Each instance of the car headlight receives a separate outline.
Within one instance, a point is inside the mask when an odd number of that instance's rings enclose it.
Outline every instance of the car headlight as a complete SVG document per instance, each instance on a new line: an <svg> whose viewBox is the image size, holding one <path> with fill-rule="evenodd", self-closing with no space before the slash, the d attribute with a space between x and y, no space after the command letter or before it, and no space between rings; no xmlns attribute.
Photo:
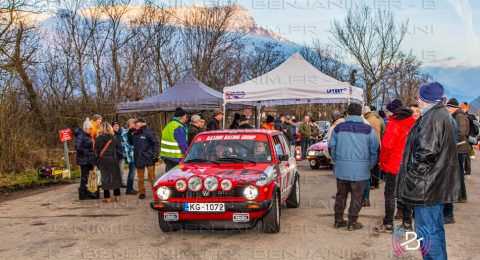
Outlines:
<svg viewBox="0 0 480 260"><path fill-rule="evenodd" d="M204 181L204 185L205 189L212 192L217 190L218 186L218 182L217 178L216 178L212 176L207 176Z"/></svg>
<svg viewBox="0 0 480 260"><path fill-rule="evenodd" d="M221 187L223 191L230 191L233 187L233 186L232 182L228 179L225 179L221 181Z"/></svg>
<svg viewBox="0 0 480 260"><path fill-rule="evenodd" d="M187 184L185 180L179 179L181 180L177 180L176 184L175 182L175 187L177 191L182 192L186 191L187 189Z"/></svg>
<svg viewBox="0 0 480 260"><path fill-rule="evenodd" d="M243 193L244 197L248 200L253 200L257 198L258 196L258 189L254 186L249 186L245 188Z"/></svg>
<svg viewBox="0 0 480 260"><path fill-rule="evenodd" d="M168 187L162 186L156 190L156 193L159 199L163 200L167 200L170 196L171 195L171 191Z"/></svg>
<svg viewBox="0 0 480 260"><path fill-rule="evenodd" d="M201 190L202 186L202 182L200 178L196 176L193 176L188 179L188 187L191 191L195 191L196 192Z"/></svg>

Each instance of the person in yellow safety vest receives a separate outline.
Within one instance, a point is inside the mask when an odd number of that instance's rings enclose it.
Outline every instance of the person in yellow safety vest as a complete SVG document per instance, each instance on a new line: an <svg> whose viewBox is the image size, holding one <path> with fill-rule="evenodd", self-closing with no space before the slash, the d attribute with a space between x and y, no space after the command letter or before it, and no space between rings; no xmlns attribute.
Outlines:
<svg viewBox="0 0 480 260"><path fill-rule="evenodd" d="M166 167L165 173L166 172L178 165L180 161L185 153L188 147L188 128L186 124L187 115L185 111L181 108L176 108L172 121L168 123L162 132L161 145L161 150L160 154L165 163Z"/></svg>

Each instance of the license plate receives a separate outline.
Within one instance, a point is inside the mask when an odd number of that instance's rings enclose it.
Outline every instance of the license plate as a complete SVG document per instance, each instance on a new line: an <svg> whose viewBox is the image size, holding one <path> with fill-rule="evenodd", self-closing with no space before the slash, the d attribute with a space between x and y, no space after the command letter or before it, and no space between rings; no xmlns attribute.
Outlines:
<svg viewBox="0 0 480 260"><path fill-rule="evenodd" d="M225 210L225 204L223 203L185 203L184 206L184 210L187 212L224 212Z"/></svg>
<svg viewBox="0 0 480 260"><path fill-rule="evenodd" d="M308 155L313 156L317 155L316 154L316 152L314 151L310 151L309 150Z"/></svg>
<svg viewBox="0 0 480 260"><path fill-rule="evenodd" d="M233 216L233 222L249 222L249 214L247 213L234 213Z"/></svg>
<svg viewBox="0 0 480 260"><path fill-rule="evenodd" d="M165 212L164 215L164 220L167 221L178 221L179 217L178 212Z"/></svg>

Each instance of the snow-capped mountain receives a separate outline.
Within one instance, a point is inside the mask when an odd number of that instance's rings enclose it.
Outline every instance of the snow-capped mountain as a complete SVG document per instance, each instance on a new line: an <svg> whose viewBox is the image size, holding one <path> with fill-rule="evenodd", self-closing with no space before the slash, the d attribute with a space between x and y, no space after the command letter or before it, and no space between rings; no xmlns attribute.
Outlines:
<svg viewBox="0 0 480 260"><path fill-rule="evenodd" d="M154 12L159 13L164 12L169 17L167 21L171 25L180 27L184 26L184 22L192 19L199 14L199 10L203 8L210 8L205 6L193 5L186 7L172 7L168 8L148 7L137 5L132 6L119 6L109 7L112 12L117 11L124 12L121 21L126 25L133 21L138 20L144 13L145 8L149 8L149 12L153 9ZM258 25L247 9L241 6L234 6L234 11L227 27L229 31L234 32L244 33L250 36L260 37L284 43L297 45L296 44L268 29L266 29ZM49 27L54 23L52 21L56 14L52 13L41 13L37 14L33 14L33 17L30 17L31 20L41 24L45 27ZM87 17L90 16L97 15L101 18L107 18L108 14L104 13L106 7L94 7L85 9L78 10L79 14ZM57 12L61 15L62 9Z"/></svg>

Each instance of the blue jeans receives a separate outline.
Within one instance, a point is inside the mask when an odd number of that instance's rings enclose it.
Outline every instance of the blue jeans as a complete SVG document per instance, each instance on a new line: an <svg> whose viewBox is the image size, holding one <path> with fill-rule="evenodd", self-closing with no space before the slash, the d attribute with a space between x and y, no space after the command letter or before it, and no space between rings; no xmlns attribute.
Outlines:
<svg viewBox="0 0 480 260"><path fill-rule="evenodd" d="M135 178L136 168L134 163L133 162L128 164L129 168L127 180L126 191L126 193L129 193L133 191L133 186Z"/></svg>
<svg viewBox="0 0 480 260"><path fill-rule="evenodd" d="M362 200L369 200L370 190L371 184L371 180L369 179L365 181L366 183L365 189L362 197Z"/></svg>
<svg viewBox="0 0 480 260"><path fill-rule="evenodd" d="M306 159L307 151L309 147L310 140L311 139L302 137L301 140L301 155L302 159Z"/></svg>
<svg viewBox="0 0 480 260"><path fill-rule="evenodd" d="M442 204L438 204L429 206L421 205L414 205L415 230L417 233L417 239L423 238L427 237L421 241L422 248L423 248L425 241L430 241L430 248L426 254L422 259L435 260L446 260L447 258L446 243L444 225L444 217L443 213L444 205Z"/></svg>

